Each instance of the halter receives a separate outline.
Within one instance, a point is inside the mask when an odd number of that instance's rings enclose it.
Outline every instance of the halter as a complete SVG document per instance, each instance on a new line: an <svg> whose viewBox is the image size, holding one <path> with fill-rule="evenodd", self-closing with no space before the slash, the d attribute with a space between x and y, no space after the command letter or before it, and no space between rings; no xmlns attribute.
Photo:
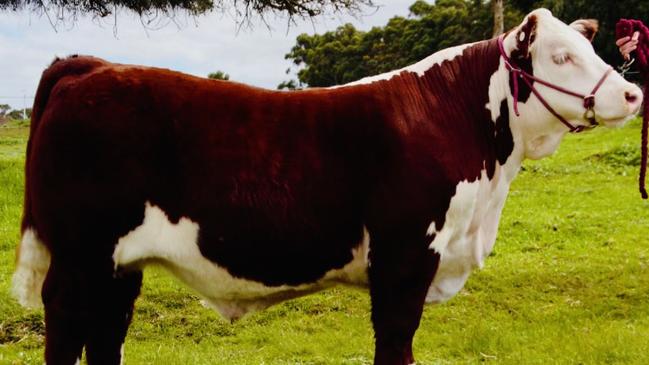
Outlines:
<svg viewBox="0 0 649 365"><path fill-rule="evenodd" d="M518 97L519 92L518 79L522 79L530 88L532 92L539 100L543 106L569 129L571 133L578 133L584 130L595 128L598 124L595 119L596 114L594 110L595 102L595 95L606 79L613 70L612 67L608 69L597 83L590 93L586 95L572 91L538 78L526 72L516 65L507 55L504 48L504 35L500 35L497 40L500 53L505 62L506 69L513 75L513 106L516 116L520 116L518 109ZM589 121L590 125L586 126L581 125L577 126L573 125L551 107L550 105L534 86L533 81L563 93L583 100L583 105L586 110L583 118Z"/></svg>

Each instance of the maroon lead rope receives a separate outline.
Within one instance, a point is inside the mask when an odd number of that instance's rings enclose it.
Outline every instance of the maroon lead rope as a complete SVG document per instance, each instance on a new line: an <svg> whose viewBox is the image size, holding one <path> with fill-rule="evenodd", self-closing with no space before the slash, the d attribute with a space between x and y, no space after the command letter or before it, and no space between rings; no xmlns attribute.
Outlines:
<svg viewBox="0 0 649 365"><path fill-rule="evenodd" d="M569 129L571 133L578 133L584 130L597 126L594 109L595 103L595 95L613 70L612 68L607 69L590 93L587 95L569 90L536 77L524 71L509 58L504 48L504 35L501 35L497 40L500 53L505 62L506 69L513 75L513 107L516 115L520 116L518 109L518 101L519 91L518 78L522 79L528 86L543 106ZM558 91L562 93L582 99L585 110L584 118L589 121L590 126L581 125L577 126L573 125L557 112L550 105L534 86L535 82Z"/></svg>
<svg viewBox="0 0 649 365"><path fill-rule="evenodd" d="M649 91L649 29L641 21L632 19L621 19L616 25L616 40L627 36L631 37L635 31L639 32L639 35L637 48L634 52L637 66L641 74L645 85L643 89L645 100L643 111L643 117L641 143L641 161L639 177L639 189L643 199L647 199L648 196L645 185L647 162L647 151L649 119L649 102L645 99Z"/></svg>
<svg viewBox="0 0 649 365"><path fill-rule="evenodd" d="M649 122L649 102L645 101L643 111L643 119L641 137L641 162L639 178L639 189L643 200L648 198L645 181L646 181L647 157L648 132ZM646 84L643 91L644 95L648 95L649 88Z"/></svg>

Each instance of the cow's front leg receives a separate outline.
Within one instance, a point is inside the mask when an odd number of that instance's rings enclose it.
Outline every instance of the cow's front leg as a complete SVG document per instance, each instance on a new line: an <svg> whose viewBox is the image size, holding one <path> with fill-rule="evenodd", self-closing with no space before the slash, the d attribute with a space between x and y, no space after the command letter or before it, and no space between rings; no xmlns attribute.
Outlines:
<svg viewBox="0 0 649 365"><path fill-rule="evenodd" d="M380 237L372 237L371 242L369 276L370 280L370 290L372 305L372 320L375 333L375 365L408 365L415 363L412 351L412 340L419 323L425 301L426 294L437 269L440 256L428 248L428 244L424 236L414 238L404 235L387 239Z"/></svg>

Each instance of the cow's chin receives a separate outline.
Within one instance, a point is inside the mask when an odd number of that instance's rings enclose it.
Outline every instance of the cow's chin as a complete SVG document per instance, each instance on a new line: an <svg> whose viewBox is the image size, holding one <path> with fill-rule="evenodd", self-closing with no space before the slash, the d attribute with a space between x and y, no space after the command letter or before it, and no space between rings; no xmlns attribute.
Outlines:
<svg viewBox="0 0 649 365"><path fill-rule="evenodd" d="M624 126L628 121L634 118L636 114L629 115L620 117L606 117L606 118L598 116L596 117L597 126L603 126L607 128L620 128ZM591 122L581 119L577 119L568 121L575 126L582 126L586 127L586 131L591 129Z"/></svg>
<svg viewBox="0 0 649 365"><path fill-rule="evenodd" d="M623 126L630 120L636 117L640 110L640 104L633 110L626 110L622 113L618 114L613 114L605 115L608 113L602 113L602 115L597 115L597 119L598 123L605 126L609 128L618 128Z"/></svg>
<svg viewBox="0 0 649 365"><path fill-rule="evenodd" d="M619 128L625 125L627 122L635 117L635 113L631 115L623 116L624 117L602 118L598 118L598 122L608 128Z"/></svg>

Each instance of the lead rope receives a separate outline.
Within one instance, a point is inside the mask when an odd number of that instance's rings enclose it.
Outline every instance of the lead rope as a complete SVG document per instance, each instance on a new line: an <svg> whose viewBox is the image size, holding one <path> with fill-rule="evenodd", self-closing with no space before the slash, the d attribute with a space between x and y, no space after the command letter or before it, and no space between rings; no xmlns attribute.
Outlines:
<svg viewBox="0 0 649 365"><path fill-rule="evenodd" d="M647 152L649 121L649 102L645 101L643 109L643 119L641 137L641 162L639 178L639 189L643 200L648 198L646 187L646 177L648 150ZM648 95L649 88L646 84L643 91L645 95Z"/></svg>
<svg viewBox="0 0 649 365"><path fill-rule="evenodd" d="M632 36L635 31L639 32L639 40L635 55L636 62L644 83L643 92L646 97L649 91L649 29L641 21L633 19L621 19L616 25L616 40L628 36ZM648 198L646 187L646 177L648 148L647 147L648 141L649 119L649 101L645 100L643 110L643 117L641 137L641 160L639 178L639 190L643 200ZM624 75L634 61L624 63Z"/></svg>

